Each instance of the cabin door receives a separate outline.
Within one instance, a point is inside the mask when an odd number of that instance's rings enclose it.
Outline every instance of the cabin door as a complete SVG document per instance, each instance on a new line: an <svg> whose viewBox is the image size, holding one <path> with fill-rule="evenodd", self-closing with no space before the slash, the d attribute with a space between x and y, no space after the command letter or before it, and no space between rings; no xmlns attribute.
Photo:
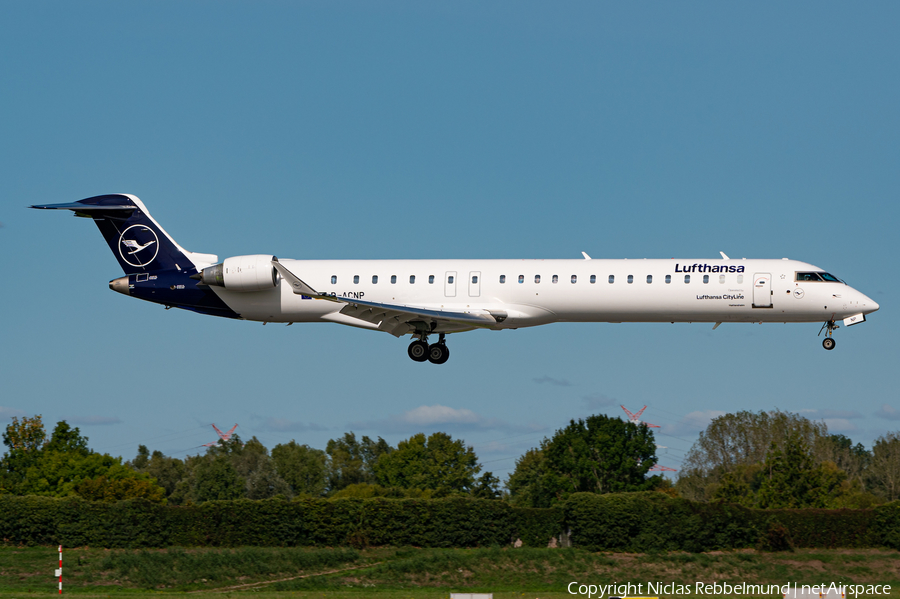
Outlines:
<svg viewBox="0 0 900 599"><path fill-rule="evenodd" d="M753 292L753 308L772 308L772 299L771 274L767 273L758 273L754 275Z"/></svg>

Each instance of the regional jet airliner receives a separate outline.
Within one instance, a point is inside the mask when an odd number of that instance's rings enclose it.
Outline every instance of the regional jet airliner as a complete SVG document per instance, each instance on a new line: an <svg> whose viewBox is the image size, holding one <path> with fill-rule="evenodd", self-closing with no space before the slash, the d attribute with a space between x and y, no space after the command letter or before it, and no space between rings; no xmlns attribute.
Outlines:
<svg viewBox="0 0 900 599"><path fill-rule="evenodd" d="M31 206L40 209L63 209L94 220L126 275L108 283L113 291L148 301L210 315L272 323L333 323L412 337L407 354L417 362L445 363L449 356L445 335L478 329L503 330L562 322L697 322L720 323L823 322L825 350L834 349L833 331L840 325L861 324L879 305L837 277L813 265L788 259L731 259L722 252L721 259L621 260L593 260L586 254L578 260L290 260L268 255L233 256L219 262L217 256L186 251L165 232L137 197L127 194L108 194L69 203Z"/></svg>

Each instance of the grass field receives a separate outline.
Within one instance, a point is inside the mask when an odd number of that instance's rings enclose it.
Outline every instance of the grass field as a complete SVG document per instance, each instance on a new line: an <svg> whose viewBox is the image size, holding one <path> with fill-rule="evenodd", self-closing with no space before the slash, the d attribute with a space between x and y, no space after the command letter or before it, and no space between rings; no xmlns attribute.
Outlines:
<svg viewBox="0 0 900 599"><path fill-rule="evenodd" d="M142 596L195 597L199 595L273 597L352 599L375 597L386 599L448 597L450 592L493 592L496 599L575 597L566 590L570 582L601 585L631 581L646 585L647 581L688 584L693 598L696 581L762 584L891 584L893 598L900 599L900 552L887 550L800 550L788 553L759 553L755 551L714 552L710 553L606 554L570 549L499 548L463 549L376 548L359 551L347 548L247 548L232 549L182 548L131 551L78 548L64 550L64 593L85 597ZM58 557L56 547L0 548L0 597L38 597L57 593L57 581L53 576Z"/></svg>

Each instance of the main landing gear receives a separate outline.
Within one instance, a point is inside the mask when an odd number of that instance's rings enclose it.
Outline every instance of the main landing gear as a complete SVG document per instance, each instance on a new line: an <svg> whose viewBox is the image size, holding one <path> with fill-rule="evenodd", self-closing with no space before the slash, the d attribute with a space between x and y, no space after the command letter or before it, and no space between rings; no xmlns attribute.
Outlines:
<svg viewBox="0 0 900 599"><path fill-rule="evenodd" d="M820 330L819 335L821 335L822 331L827 329L826 336L823 340L822 345L827 350L832 350L836 346L836 342L833 337L833 331L839 327L834 320L825 322Z"/></svg>
<svg viewBox="0 0 900 599"><path fill-rule="evenodd" d="M422 362L429 361L435 364L444 364L449 358L449 350L445 342L445 334L440 332L438 342L433 344L429 345L427 341L427 335L423 335L420 339L415 340L408 346L408 354L411 359L417 362Z"/></svg>

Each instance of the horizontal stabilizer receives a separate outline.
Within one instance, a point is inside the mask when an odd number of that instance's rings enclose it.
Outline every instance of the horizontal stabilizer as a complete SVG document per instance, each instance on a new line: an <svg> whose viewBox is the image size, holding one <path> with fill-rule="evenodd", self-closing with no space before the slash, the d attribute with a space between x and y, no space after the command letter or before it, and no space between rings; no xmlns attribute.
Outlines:
<svg viewBox="0 0 900 599"><path fill-rule="evenodd" d="M72 202L70 203L35 205L30 206L30 208L39 209L66 210L72 210L80 212L132 211L132 212L137 208L133 205L96 205L86 204L79 202Z"/></svg>

